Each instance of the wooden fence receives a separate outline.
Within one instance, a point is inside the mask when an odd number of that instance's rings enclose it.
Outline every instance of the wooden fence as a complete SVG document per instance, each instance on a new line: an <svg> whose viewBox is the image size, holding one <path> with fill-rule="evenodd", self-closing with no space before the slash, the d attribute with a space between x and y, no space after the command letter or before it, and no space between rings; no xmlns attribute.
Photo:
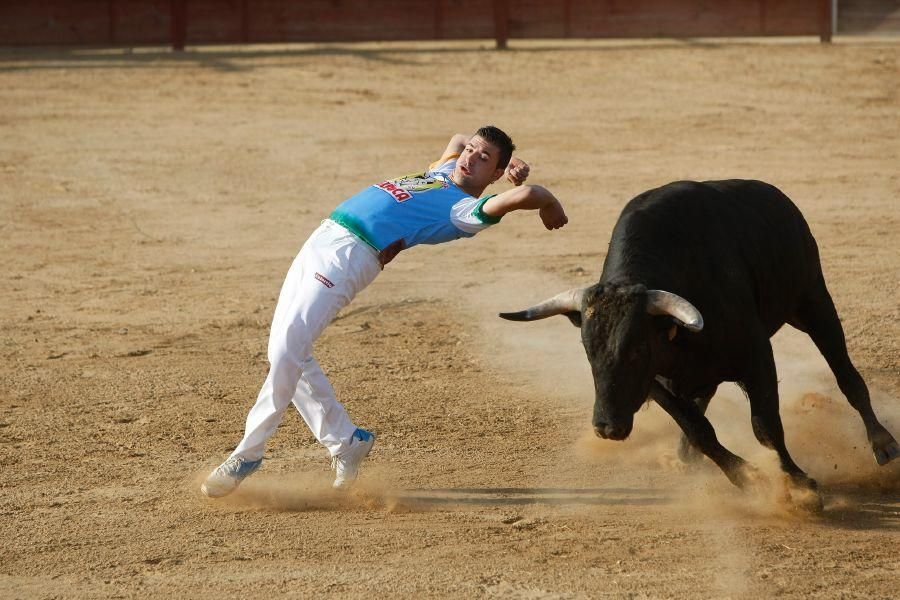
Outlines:
<svg viewBox="0 0 900 600"><path fill-rule="evenodd" d="M498 47L505 47L510 38L718 37L722 36L811 35L830 42L832 31L832 0L41 0L0 0L0 46L121 46L168 45L181 50L187 45L283 42L325 42L385 40L495 39Z"/></svg>

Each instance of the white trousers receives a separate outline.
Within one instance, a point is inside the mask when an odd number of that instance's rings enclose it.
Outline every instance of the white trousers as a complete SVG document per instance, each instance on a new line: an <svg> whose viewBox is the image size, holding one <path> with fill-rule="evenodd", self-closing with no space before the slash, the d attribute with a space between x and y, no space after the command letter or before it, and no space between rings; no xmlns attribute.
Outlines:
<svg viewBox="0 0 900 600"><path fill-rule="evenodd" d="M268 346L269 373L247 418L244 437L231 455L249 460L257 460L263 457L266 443L280 423L288 405L292 402L316 438L334 456L345 452L356 428L343 406L336 398L332 387L312 353L313 343L338 312L375 278L382 269L376 252L364 242L333 221L325 220L308 239L290 268L280 293L271 328Z"/></svg>

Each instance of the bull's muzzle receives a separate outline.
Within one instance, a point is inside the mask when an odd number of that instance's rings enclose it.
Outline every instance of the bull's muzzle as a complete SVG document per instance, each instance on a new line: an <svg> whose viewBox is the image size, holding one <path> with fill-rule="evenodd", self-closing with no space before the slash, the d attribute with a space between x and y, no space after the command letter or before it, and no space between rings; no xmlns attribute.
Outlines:
<svg viewBox="0 0 900 600"><path fill-rule="evenodd" d="M594 430L596 435L604 439L608 439L618 441L624 440L630 435L632 428L632 424L609 424L600 422L602 423L594 423Z"/></svg>

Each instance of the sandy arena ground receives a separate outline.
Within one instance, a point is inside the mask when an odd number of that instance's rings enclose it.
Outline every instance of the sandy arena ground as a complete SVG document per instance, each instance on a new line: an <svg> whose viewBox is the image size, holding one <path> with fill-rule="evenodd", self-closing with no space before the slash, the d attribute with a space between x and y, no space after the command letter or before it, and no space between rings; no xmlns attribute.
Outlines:
<svg viewBox="0 0 900 600"><path fill-rule="evenodd" d="M213 48L175 56L166 51L3 51L0 55L0 303L0 484L0 598L114 597L421 597L628 598L896 597L900 588L900 462L876 468L861 427L808 338L790 330L776 336L785 426L793 457L822 484L826 508L820 516L801 514L774 500L741 495L710 463L685 469L674 456L679 431L655 405L638 414L633 438L621 443L599 441L589 432L593 387L577 331L561 318L525 325L496 318L564 288L597 280L611 229L624 202L645 189L678 179L757 178L775 183L802 207L820 244L825 273L846 329L849 347L885 426L900 434L900 43L849 40L827 46L808 40L518 43L505 53L480 43ZM263 469L230 498L210 502L197 491L204 475L233 449L264 374L268 326L282 278L301 243L335 204L369 183L420 168L438 156L451 134L494 122L512 133L537 182L557 192L572 220L562 232L546 232L535 214L515 214L475 239L405 252L326 330L316 354L357 423L380 434L355 495L331 495L329 461L292 408L272 442ZM725 445L765 468L772 459L753 439L746 403L733 386L723 386L709 413Z"/></svg>

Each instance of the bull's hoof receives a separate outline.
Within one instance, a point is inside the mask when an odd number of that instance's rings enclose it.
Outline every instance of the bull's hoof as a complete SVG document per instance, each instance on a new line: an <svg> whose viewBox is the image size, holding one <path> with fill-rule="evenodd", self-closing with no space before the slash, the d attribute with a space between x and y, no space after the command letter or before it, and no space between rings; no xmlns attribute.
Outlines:
<svg viewBox="0 0 900 600"><path fill-rule="evenodd" d="M788 473L784 481L783 495L781 501L788 511L800 515L816 515L822 513L824 509L824 502L818 490L818 483L803 472L797 473Z"/></svg>
<svg viewBox="0 0 900 600"><path fill-rule="evenodd" d="M891 439L888 443L878 447L873 447L873 451L875 459L879 466L883 466L900 456L900 445L895 440Z"/></svg>
<svg viewBox="0 0 900 600"><path fill-rule="evenodd" d="M790 501L791 499L790 509L794 512L815 515L821 514L824 510L824 503L822 498L817 490L808 488L793 488L790 493Z"/></svg>
<svg viewBox="0 0 900 600"><path fill-rule="evenodd" d="M818 485L816 481L804 473L796 473L790 474L790 478L794 486L794 487L808 490L814 492L818 493Z"/></svg>

